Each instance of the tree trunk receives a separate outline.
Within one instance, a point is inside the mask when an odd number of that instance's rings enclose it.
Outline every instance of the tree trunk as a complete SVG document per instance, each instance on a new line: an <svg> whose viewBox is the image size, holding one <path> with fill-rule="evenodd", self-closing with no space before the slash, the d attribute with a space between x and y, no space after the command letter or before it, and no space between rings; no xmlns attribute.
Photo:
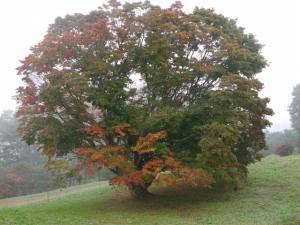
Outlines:
<svg viewBox="0 0 300 225"><path fill-rule="evenodd" d="M150 186L145 187L141 185L131 185L127 187L129 188L129 190L133 197L134 196L135 198L142 199L148 198L154 195L148 191L148 187Z"/></svg>

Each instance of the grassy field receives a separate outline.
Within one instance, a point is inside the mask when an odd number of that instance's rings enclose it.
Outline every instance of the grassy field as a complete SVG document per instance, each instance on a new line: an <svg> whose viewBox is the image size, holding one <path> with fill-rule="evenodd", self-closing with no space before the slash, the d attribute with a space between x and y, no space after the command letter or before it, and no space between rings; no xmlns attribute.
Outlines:
<svg viewBox="0 0 300 225"><path fill-rule="evenodd" d="M300 155L280 158L276 157L269 157L260 162L250 166L249 182L244 188L236 192L216 193L207 192L203 193L189 191L184 193L174 192L160 192L152 199L142 202L133 199L123 190L115 189L105 186L91 190L74 194L48 202L39 203L15 208L6 208L0 209L0 225L103 225L110 225L114 224L121 225L131 224L140 225L206 225L210 224L223 225L296 225L300 225Z"/></svg>
<svg viewBox="0 0 300 225"><path fill-rule="evenodd" d="M106 187L109 185L107 181L103 181L99 182L95 182L81 185L75 185L70 187L66 189L56 190L29 195L15 197L3 199L0 199L0 209L2 208L13 207L17 207L34 203L43 202L43 201L52 200L59 198L76 193L81 192L92 190L96 188L102 187Z"/></svg>

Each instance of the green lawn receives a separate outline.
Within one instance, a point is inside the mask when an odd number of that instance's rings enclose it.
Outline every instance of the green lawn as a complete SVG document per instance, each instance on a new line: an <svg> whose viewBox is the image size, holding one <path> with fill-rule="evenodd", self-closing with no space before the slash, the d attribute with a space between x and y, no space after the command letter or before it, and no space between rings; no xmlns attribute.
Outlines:
<svg viewBox="0 0 300 225"><path fill-rule="evenodd" d="M250 225L287 224L300 225L300 155L285 157L269 157L260 162L250 166L249 182L244 188L236 192L216 193L200 193L189 191L185 193L169 192L165 193L161 192L152 199L142 202L130 198L127 193L119 189L113 189L109 187L104 187L93 190L67 196L57 200L10 209L0 209L0 225L7 225L95 225L100 224L107 225L114 224L123 225L127 224L164 225L206 225L210 224L221 225Z"/></svg>

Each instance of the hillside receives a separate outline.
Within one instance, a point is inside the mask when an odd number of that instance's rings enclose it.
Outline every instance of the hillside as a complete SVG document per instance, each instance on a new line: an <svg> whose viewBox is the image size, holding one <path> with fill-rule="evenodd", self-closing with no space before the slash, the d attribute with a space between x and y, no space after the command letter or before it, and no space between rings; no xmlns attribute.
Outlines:
<svg viewBox="0 0 300 225"><path fill-rule="evenodd" d="M4 199L0 199L0 208L17 207L45 201L52 200L75 193L88 191L96 188L108 186L108 182L106 181L102 181L100 182L94 182L86 184L80 185L76 185L69 187L65 189L51 190L53 191L39 193L30 195L27 195L9 198Z"/></svg>
<svg viewBox="0 0 300 225"><path fill-rule="evenodd" d="M220 225L258 225L300 224L300 155L280 158L272 156L250 166L249 182L244 188L236 192L218 193L207 192L202 194L190 190L186 193L170 192L160 192L152 199L142 202L130 198L127 193L120 189L114 189L104 185L90 190L69 195L58 199L15 208L8 208L0 209L0 225L7 225L85 225L118 225L133 224L138 225L142 224L149 225L167 225L171 224L178 225L205 225L209 224Z"/></svg>

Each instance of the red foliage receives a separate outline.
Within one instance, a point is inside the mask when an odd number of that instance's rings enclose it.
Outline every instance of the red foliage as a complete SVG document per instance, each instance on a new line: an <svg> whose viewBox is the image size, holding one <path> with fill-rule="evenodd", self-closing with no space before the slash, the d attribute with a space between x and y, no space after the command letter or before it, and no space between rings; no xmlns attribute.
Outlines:
<svg viewBox="0 0 300 225"><path fill-rule="evenodd" d="M101 19L89 25L85 33L80 37L81 41L80 42L86 46L87 46L95 42L95 41L103 39L103 40L108 39L110 35L107 26L107 20L105 19Z"/></svg>
<svg viewBox="0 0 300 225"><path fill-rule="evenodd" d="M30 115L36 114L40 114L44 113L45 108L43 107L45 106L38 105L34 105L29 107L27 106L20 106L16 112L16 117L21 117L19 116L25 115L32 114Z"/></svg>
<svg viewBox="0 0 300 225"><path fill-rule="evenodd" d="M38 96L26 96L22 99L22 103L25 104L27 104L32 105L36 103L38 98L36 97Z"/></svg>
<svg viewBox="0 0 300 225"><path fill-rule="evenodd" d="M104 129L101 125L93 124L91 125L81 129L79 129L79 131L83 131L87 133L90 138L92 139L96 137L100 138L101 139L106 143L108 143L108 141L106 133Z"/></svg>

